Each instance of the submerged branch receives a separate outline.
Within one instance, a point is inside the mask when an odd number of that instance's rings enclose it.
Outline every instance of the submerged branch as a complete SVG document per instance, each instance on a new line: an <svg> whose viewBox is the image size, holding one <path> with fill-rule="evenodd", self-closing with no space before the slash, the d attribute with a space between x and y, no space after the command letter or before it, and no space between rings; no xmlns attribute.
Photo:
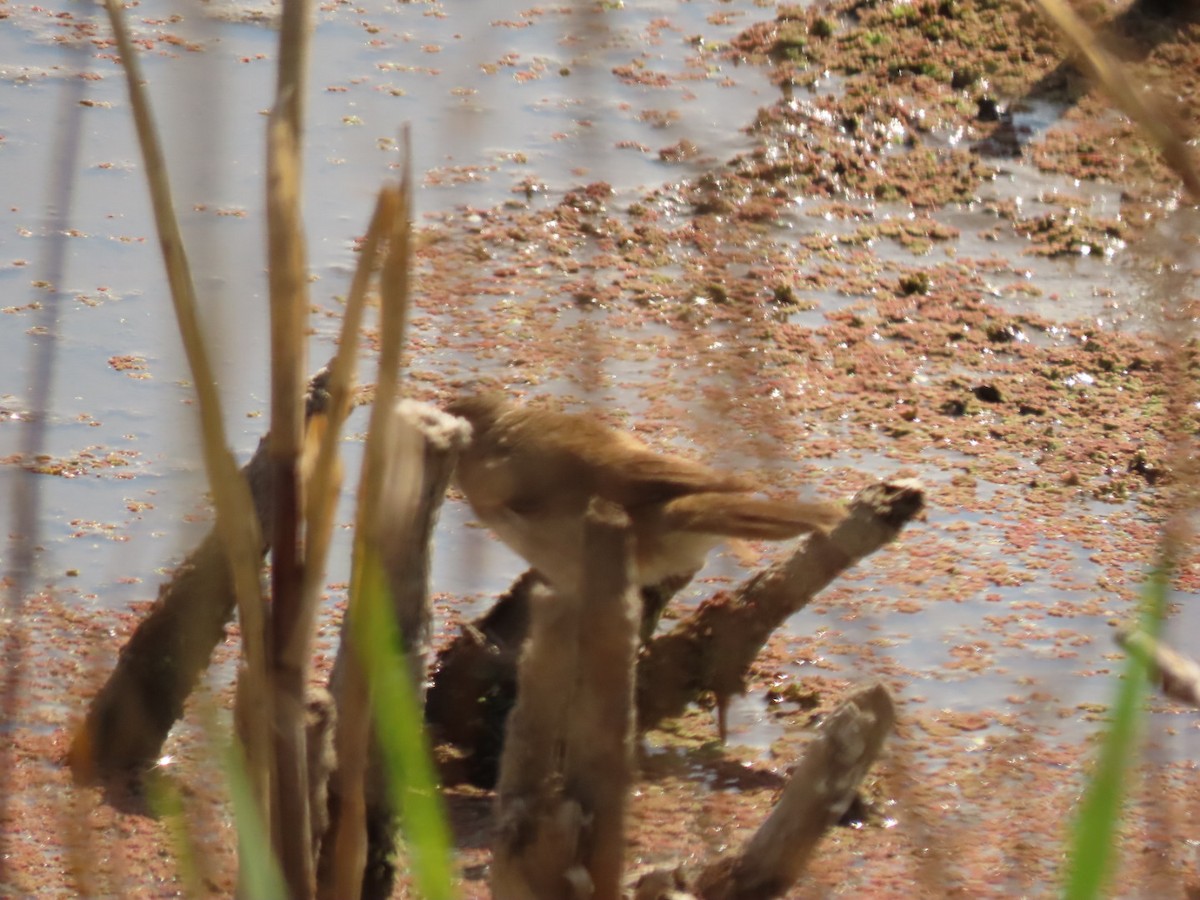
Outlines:
<svg viewBox="0 0 1200 900"><path fill-rule="evenodd" d="M733 592L712 597L668 633L651 641L643 650L638 669L638 730L649 730L668 717L676 716L707 691L715 694L722 711L729 698L743 691L745 674L773 632L847 568L894 540L902 529L924 506L923 488L914 480L898 480L874 484L859 492L851 502L847 518L828 536L813 534L801 539L790 557L753 576Z"/></svg>
<svg viewBox="0 0 1200 900"><path fill-rule="evenodd" d="M858 690L825 719L797 766L791 771L786 787L768 818L739 852L708 863L693 879L677 868L657 870L640 877L633 889L634 900L659 900L670 897L693 896L711 900L763 900L783 896L800 877L823 835L842 817L856 795L858 785L879 754L896 717L893 701L882 684Z"/></svg>

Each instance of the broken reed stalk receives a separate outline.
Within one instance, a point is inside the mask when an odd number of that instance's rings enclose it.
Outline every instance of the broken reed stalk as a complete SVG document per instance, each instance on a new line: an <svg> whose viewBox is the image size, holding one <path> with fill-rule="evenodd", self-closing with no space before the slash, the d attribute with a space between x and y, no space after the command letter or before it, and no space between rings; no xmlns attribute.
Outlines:
<svg viewBox="0 0 1200 900"><path fill-rule="evenodd" d="M197 396L204 463L216 510L216 531L233 574L232 583L241 620L245 663L243 674L248 682L240 696L255 704L255 716L242 719L253 724L251 732L244 735L250 778L263 821L267 821L271 776L268 750L270 716L266 672L263 600L259 575L262 541L248 486L241 477L226 438L213 369L200 331L194 285L174 210L163 154L158 140L138 60L124 22L118 0L105 0L105 6L126 74L131 107L143 159L177 323Z"/></svg>
<svg viewBox="0 0 1200 900"><path fill-rule="evenodd" d="M1139 656L1148 667L1151 678L1156 679L1164 695L1178 702L1200 709L1200 663L1162 643L1153 636L1139 630L1119 629L1114 636L1116 643L1132 655Z"/></svg>
<svg viewBox="0 0 1200 900"><path fill-rule="evenodd" d="M1169 115L1159 97L1146 91L1100 43L1095 33L1069 5L1061 0L1037 0L1037 4L1058 29L1067 43L1079 56L1095 80L1099 83L1121 110L1135 122L1159 148L1167 164L1177 175L1195 202L1200 202L1200 178L1195 159L1184 136L1187 130L1181 127L1176 117Z"/></svg>
<svg viewBox="0 0 1200 900"><path fill-rule="evenodd" d="M321 434L315 459L304 477L306 558L300 594L300 607L291 642L283 651L288 658L295 659L308 652L320 601L337 500L341 485L341 472L337 454L338 428L329 428ZM330 363L329 390L333 422L343 422L350 410L356 368L358 341L368 291L380 252L397 211L395 191L385 186L378 193L374 210L363 243L347 299L336 354ZM324 838L336 833L332 826L328 798L333 771L314 771L314 749L310 734L308 753L310 794L313 798L310 815L313 826L314 862L318 893L322 890L320 864L323 855L334 851ZM333 746L336 718L332 716L326 727L330 737L329 757L336 758ZM362 717L362 711L348 710L351 717ZM336 771L336 763L330 763L327 768Z"/></svg>
<svg viewBox="0 0 1200 900"><path fill-rule="evenodd" d="M303 475L305 530L305 563L300 590L300 603L290 641L282 650L285 657L294 660L307 658L314 631L342 477L337 451L340 428L328 428L320 435L315 456ZM349 414L356 373L358 340L368 291L380 252L397 211L395 192L386 186L378 192L376 203L363 243L347 299L336 353L329 365L329 395L333 422L342 423ZM321 892L319 864L322 854L332 852L325 842L326 833L332 834L328 799L330 770L314 771L314 749L310 729L308 752L310 797L315 805L310 804L315 890ZM326 727L330 737L329 757L336 757L332 746L337 718L331 715ZM324 768L334 770L337 766L331 762Z"/></svg>
<svg viewBox="0 0 1200 900"><path fill-rule="evenodd" d="M309 624L309 630L297 629L293 631L294 644L285 650L289 659L304 651L311 643L313 626L320 601L336 506L341 484L341 475L337 452L340 426L322 431L313 464L305 470L303 482L304 498L306 564L301 594L302 606L299 618ZM367 294L390 223L397 213L395 192L385 187L378 192L375 207L365 235L345 305L336 354L327 366L330 421L339 425L348 418L356 377L357 350Z"/></svg>
<svg viewBox="0 0 1200 900"><path fill-rule="evenodd" d="M405 399L395 406L395 446L389 455L379 519L370 535L386 578L392 616L398 627L401 657L419 710L420 687L426 676L426 651L431 614L429 584L431 539L457 453L470 437L461 420L426 404ZM347 753L353 767L345 781L356 793L342 796L338 778L334 779L331 818L336 831L345 808L349 827L342 851L354 855L353 870L362 872L358 893L344 893L350 886L345 880L333 885L334 852L324 852L321 862L322 897L390 898L395 874L397 809L388 779L389 764L382 753L377 725L364 731L355 730L355 740L366 741L365 758L356 752ZM354 623L346 621L329 688L336 698L346 697L355 707L360 730L367 711L355 706L365 697L348 660L350 647L355 643Z"/></svg>
<svg viewBox="0 0 1200 900"><path fill-rule="evenodd" d="M311 623L303 621L301 592L306 564L301 518L300 458L303 444L302 382L306 359L308 302L305 256L301 230L297 142L292 125L278 102L268 123L268 173L267 212L269 241L271 421L268 443L275 500L271 512L271 598L268 658L270 667L273 711L272 842L293 899L311 898L315 891L305 738L305 687L309 665L309 647L295 637L311 633Z"/></svg>
<svg viewBox="0 0 1200 900"><path fill-rule="evenodd" d="M315 866L307 764L305 690L309 668L312 625L303 595L307 559L302 521L300 460L303 438L301 389L306 363L308 309L307 264L301 212L301 185L304 91L311 13L311 0L284 0L280 26L276 95L267 131L267 213L271 338L271 417L270 446L275 503L272 512L272 599L268 648L273 708L272 842L293 900L307 900L315 895Z"/></svg>
<svg viewBox="0 0 1200 900"><path fill-rule="evenodd" d="M627 514L616 505L592 501L585 524L585 588L577 594L557 594L541 585L533 589L530 636L519 665L519 699L511 715L497 790L497 836L493 862L492 890L497 899L581 897L615 900L621 896L625 810L632 777L633 677L640 603L631 576L632 539Z"/></svg>
<svg viewBox="0 0 1200 900"><path fill-rule="evenodd" d="M379 365L358 490L350 598L346 614L350 626L343 629L344 672L335 697L338 710L335 738L338 772L334 792L342 800L338 815L333 820L334 858L321 895L342 898L359 898L366 859L365 781L370 741L370 703L365 662L354 636L354 622L363 615L360 609L367 591L375 590L376 548L369 539L380 516L382 486L388 470L388 458L395 449L392 409L396 392L407 314L408 292L408 224L410 197L407 170L403 183L382 189L394 195L387 205L394 213L386 225L388 248L381 277L381 309Z"/></svg>

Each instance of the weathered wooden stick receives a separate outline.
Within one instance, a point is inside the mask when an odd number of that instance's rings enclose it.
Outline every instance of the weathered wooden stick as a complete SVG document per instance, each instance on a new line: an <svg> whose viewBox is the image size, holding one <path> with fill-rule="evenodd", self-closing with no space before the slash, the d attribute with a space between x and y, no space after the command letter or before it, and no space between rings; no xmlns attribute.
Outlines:
<svg viewBox="0 0 1200 900"><path fill-rule="evenodd" d="M421 708L428 667L427 653L432 612L429 591L432 537L459 450L469 441L469 433L463 422L431 405L403 399L397 406L398 429L408 433L420 456L420 480L410 488L415 491L415 512L407 516L407 523L399 520L414 505L396 501L396 494L406 491L399 483L412 476L403 470L397 458L384 490L389 497L380 508L379 534L383 536L382 559L388 578L393 610L404 646L410 684L421 694L416 708ZM364 875L362 900L385 900L391 896L395 875L396 815L377 751L377 744L373 741L366 782L367 866Z"/></svg>
<svg viewBox="0 0 1200 900"><path fill-rule="evenodd" d="M468 426L461 420L429 404L405 399L396 406L397 429L406 431L417 444L416 451L420 456L421 479L410 488L415 491L415 517L406 522L400 518L408 513L403 502L393 502L394 495L402 489L399 483L413 476L397 464L390 473L384 488L386 498L380 509L378 529L385 542L382 548L383 564L388 576L394 611L407 653L410 672L414 685L422 685L426 677L426 655L432 613L428 594L431 563L431 539L458 453L469 439Z"/></svg>
<svg viewBox="0 0 1200 900"><path fill-rule="evenodd" d="M802 874L819 841L847 810L865 773L877 757L894 722L895 710L889 694L881 684L857 691L825 720L789 777L788 783L768 818L740 852L708 863L694 878L679 868L655 870L640 876L632 887L634 900L662 900L666 898L697 897L707 900L763 900L783 896Z"/></svg>
<svg viewBox="0 0 1200 900"><path fill-rule="evenodd" d="M375 526L371 529L376 536L409 671L410 683L419 688L426 681L426 653L431 612L428 590L431 539L457 453L469 438L465 423L429 405L405 399L396 405L392 433L397 448L385 477ZM366 846L360 899L390 897L395 874L394 862L396 817L375 743L367 730L366 768L350 780L363 785L351 802L364 819ZM340 713L350 693L360 693L352 681L345 624L329 687ZM324 842L319 870L320 894L327 897L353 897L352 893L335 888L332 879L335 842ZM346 808L342 772L329 782L331 835L340 832ZM339 743L339 766L356 754L343 754Z"/></svg>
<svg viewBox="0 0 1200 900"><path fill-rule="evenodd" d="M864 775L877 757L894 722L895 712L892 700L882 684L858 691L838 707L824 722L797 765L772 813L739 854L707 865L696 880L696 892L707 900L744 900L782 896L801 875L820 839L846 812Z"/></svg>
<svg viewBox="0 0 1200 900"><path fill-rule="evenodd" d="M1157 678L1161 689L1167 697L1195 708L1200 708L1200 663L1169 647L1144 632L1133 630L1119 629L1115 635L1116 642L1128 652L1139 656L1150 666L1152 677Z"/></svg>
<svg viewBox="0 0 1200 900"><path fill-rule="evenodd" d="M562 774L562 755L576 669L579 629L579 596L558 596L543 584L532 589L530 636L520 660L518 678L520 686L517 703L510 714L497 788L496 833L492 866L491 892L499 900L517 900L579 896L577 884L590 892L590 881L580 860L585 814L578 802L565 793Z"/></svg>
<svg viewBox="0 0 1200 900"><path fill-rule="evenodd" d="M235 599L232 572L215 527L160 589L156 602L122 649L115 668L90 705L83 723L74 736L67 759L77 780L87 782L145 770L161 755L161 747L217 645L224 637L226 625L234 615ZM249 484L261 533L265 533L272 497L265 437L241 472ZM325 414L327 370L323 369L310 379L305 417L310 421Z"/></svg>

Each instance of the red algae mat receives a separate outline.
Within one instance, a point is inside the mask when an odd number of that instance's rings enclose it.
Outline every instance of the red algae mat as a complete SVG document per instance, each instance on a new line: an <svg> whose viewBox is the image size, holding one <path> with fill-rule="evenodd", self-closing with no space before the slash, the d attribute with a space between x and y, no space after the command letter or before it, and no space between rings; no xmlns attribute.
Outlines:
<svg viewBox="0 0 1200 900"><path fill-rule="evenodd" d="M880 679L898 698L898 730L865 786L862 821L832 831L789 897L1052 896L1059 892L1070 829L1123 661L1112 626L1135 622L1139 591L1171 508L1188 503L1196 419L1192 326L1198 229L1175 180L1143 136L1077 73L1031 5L961 1L877 4L840 0L815 6L704 3L702 35L674 22L670 3L628 45L613 37L606 50L624 58L602 74L632 92L619 114L652 130L607 136L576 111L577 133L562 133L561 178L511 154L493 165L445 163L425 170L426 188L485 182L502 196L424 213L419 223L407 384L412 394L436 401L464 373L497 376L519 393L593 408L651 443L755 474L780 494L846 498L880 477L917 476L928 490L928 512L897 541L842 577L775 636L754 668L727 747L718 745L712 711L700 709L643 738L630 832L629 867L698 862L739 845L764 817L815 725L853 686ZM74 788L61 762L72 728L140 612L96 603L87 586L32 596L5 630L20 651L18 704L9 720L2 827L8 896L230 896L235 876L234 832L212 740L227 722L236 631L219 651L214 674L163 752L190 828L175 834L149 797ZM1197 713L1151 697L1150 727L1129 792L1115 895L1190 896L1198 892ZM1190 135L1200 117L1200 12L1159 13L1147 6L1112 9L1094 23L1112 37L1130 74L1173 98L1168 113ZM755 77L773 87L743 118L735 149L719 149L674 129L689 94ZM455 784L446 788L465 897L486 897L491 795ZM151 479L154 465L103 439L46 454L39 478ZM487 55L483 74L505 73L517 90L571 77L570 34L552 52ZM1184 652L1196 626L1197 560L1188 554L1176 571L1167 637ZM754 545L709 567L683 600L692 604L778 550ZM658 168L656 186L636 189L600 176L582 133L604 157ZM414 38L333 4L321 14L387 49ZM162 361L122 344L102 355L114 378L153 378ZM404 91L400 74L435 80L441 48L424 43L416 67L375 69L375 88ZM141 20L148 51L191 52L169 23ZM119 540L130 526L79 513L71 526L81 538ZM439 642L469 615L465 598L438 593ZM315 679L334 654L337 586L332 586ZM492 23L506 35L566 14L555 7ZM438 547L470 564L471 539L443 527ZM661 65L656 41L687 47L682 65ZM318 337L337 322L338 303L319 300ZM353 79L320 87L351 98L366 87ZM592 10L598 21L619 22L617 4ZM141 516L145 499L129 487L128 514ZM230 5L228 16L253 24L255 11ZM31 328L33 310L4 310ZM23 23L38 19L32 8L12 8ZM456 497L446 518L464 518Z"/></svg>

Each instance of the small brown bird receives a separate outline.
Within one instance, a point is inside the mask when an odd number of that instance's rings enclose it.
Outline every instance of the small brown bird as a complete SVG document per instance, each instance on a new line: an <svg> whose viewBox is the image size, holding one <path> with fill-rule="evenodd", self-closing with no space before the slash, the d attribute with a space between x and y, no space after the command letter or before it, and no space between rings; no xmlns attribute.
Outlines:
<svg viewBox="0 0 1200 900"><path fill-rule="evenodd" d="M631 519L635 543L635 581L640 586L654 586L682 576L685 581L703 566L707 553L724 538L780 540L832 528L846 516L843 507L837 503L778 501L755 496L755 484L678 456L656 452L631 435L613 429L590 416L559 413L513 404L499 391L467 392L449 404L446 410L467 420L473 427L472 440L457 461L455 480L478 517L554 586L567 590L578 589L582 573L584 516L591 497L598 496L622 506Z"/></svg>

